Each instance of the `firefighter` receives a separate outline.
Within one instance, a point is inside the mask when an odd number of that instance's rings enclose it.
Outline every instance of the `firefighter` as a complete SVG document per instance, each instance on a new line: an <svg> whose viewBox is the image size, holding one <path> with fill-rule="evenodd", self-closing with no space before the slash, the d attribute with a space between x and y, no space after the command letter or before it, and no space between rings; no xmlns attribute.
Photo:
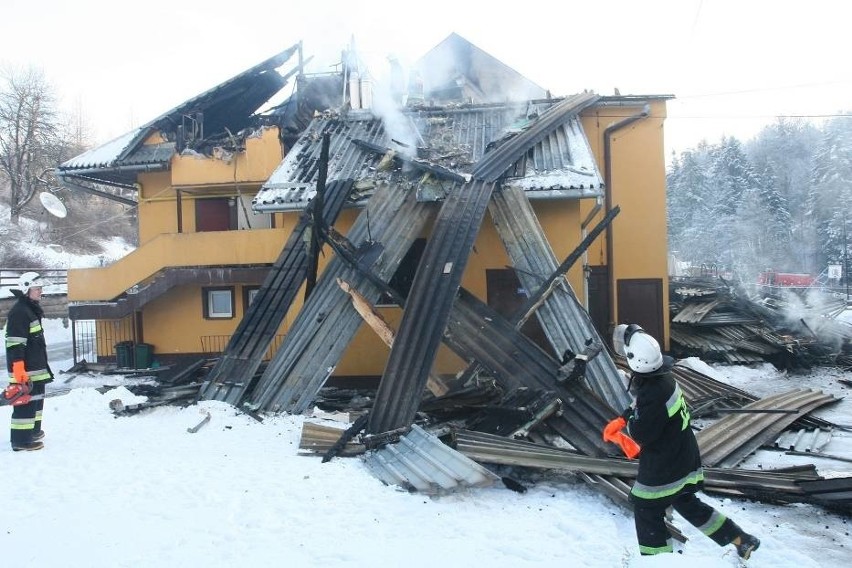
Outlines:
<svg viewBox="0 0 852 568"><path fill-rule="evenodd" d="M639 326L622 324L616 327L612 338L616 351L625 357L632 372L629 387L636 399L622 414L628 433L641 447L638 476L629 496L634 506L634 518L640 553L646 555L673 552L672 539L663 519L669 506L722 547L734 543L739 557L746 559L760 546L760 540L745 532L733 521L700 500L696 494L703 486L704 477L699 447L690 425L690 413L680 388L670 372L674 362L672 358L662 354L658 342Z"/></svg>
<svg viewBox="0 0 852 568"><path fill-rule="evenodd" d="M36 272L26 272L19 277L17 283L9 289L18 299L8 313L6 329L6 357L10 383L5 392L7 399L20 398L14 403L11 421L11 446L14 451L29 451L43 449L44 432L41 427L45 385L54 379L48 364L46 344L42 324L43 311L40 304L43 286L51 284Z"/></svg>

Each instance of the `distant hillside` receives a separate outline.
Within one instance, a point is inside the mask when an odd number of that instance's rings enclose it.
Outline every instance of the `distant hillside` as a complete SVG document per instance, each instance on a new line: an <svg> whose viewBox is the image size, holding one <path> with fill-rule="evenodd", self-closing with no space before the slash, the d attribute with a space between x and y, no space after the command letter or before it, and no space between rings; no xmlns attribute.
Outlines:
<svg viewBox="0 0 852 568"><path fill-rule="evenodd" d="M77 194L64 190L56 194L63 202L67 211L66 218L57 218L50 214L42 207L37 197L27 206L17 225L13 225L10 220L7 189L0 189L0 268L71 268L92 267L108 264L124 256L135 248L137 231L135 209L96 196Z"/></svg>

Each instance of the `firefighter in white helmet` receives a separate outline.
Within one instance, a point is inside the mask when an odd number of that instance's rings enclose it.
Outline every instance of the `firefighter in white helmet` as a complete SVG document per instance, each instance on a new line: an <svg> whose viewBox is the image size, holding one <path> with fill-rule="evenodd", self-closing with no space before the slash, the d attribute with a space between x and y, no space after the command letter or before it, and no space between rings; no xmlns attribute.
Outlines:
<svg viewBox="0 0 852 568"><path fill-rule="evenodd" d="M5 398L13 404L10 441L13 451L38 450L43 447L44 432L41 427L45 385L54 379L48 364L47 351L42 324L43 310L40 305L43 286L51 284L35 272L27 272L19 276L16 284L9 289L18 299L8 313L6 329L6 357L10 383L4 392Z"/></svg>
<svg viewBox="0 0 852 568"><path fill-rule="evenodd" d="M761 542L757 538L743 531L737 524L700 500L696 494L703 486L704 477L699 447L690 425L690 414L682 392L671 372L674 362L671 357L663 355L657 340L635 324L620 324L614 330L613 343L617 353L625 357L632 372L630 382L636 401L621 414L627 425L627 433L640 447L638 476L629 496L634 508L635 524L640 553L646 555L672 552L672 538L664 522L665 510L670 506L688 521L721 546L735 544L739 557L748 558Z"/></svg>

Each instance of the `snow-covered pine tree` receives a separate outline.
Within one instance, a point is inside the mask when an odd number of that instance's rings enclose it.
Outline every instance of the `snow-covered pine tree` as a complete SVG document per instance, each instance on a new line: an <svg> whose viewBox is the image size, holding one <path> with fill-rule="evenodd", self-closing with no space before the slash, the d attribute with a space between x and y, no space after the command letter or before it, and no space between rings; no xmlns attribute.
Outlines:
<svg viewBox="0 0 852 568"><path fill-rule="evenodd" d="M850 212L852 208L852 124L851 115L828 120L823 129L823 136L815 155L811 187L808 193L807 212L814 228L814 256L811 269L816 271L821 270L828 264L842 262L845 247L849 245L843 241L847 235Z"/></svg>

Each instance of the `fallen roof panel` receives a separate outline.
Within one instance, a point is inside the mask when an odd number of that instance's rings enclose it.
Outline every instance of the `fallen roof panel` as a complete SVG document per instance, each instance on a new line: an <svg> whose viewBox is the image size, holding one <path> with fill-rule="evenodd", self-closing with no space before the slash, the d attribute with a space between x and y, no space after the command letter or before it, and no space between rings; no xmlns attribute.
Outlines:
<svg viewBox="0 0 852 568"><path fill-rule="evenodd" d="M498 233L507 251L524 289L532 293L540 288L559 265L526 195L518 189L504 187L492 196L489 210ZM587 340L591 339L602 345L606 344L598 334L587 311L581 306L567 279L560 278L558 288L547 297L535 313L557 357L569 349L575 353L582 353ZM604 350L588 364L586 379L591 388L614 408L626 408L630 403L630 397L625 384L608 352Z"/></svg>
<svg viewBox="0 0 852 568"><path fill-rule="evenodd" d="M500 478L482 466L442 442L435 436L427 432L417 425L413 425L410 431L397 442L369 452L364 457L366 464L376 477L390 485L397 485L429 494L443 493L464 487L487 487L499 483Z"/></svg>
<svg viewBox="0 0 852 568"><path fill-rule="evenodd" d="M369 433L376 434L408 426L415 415L459 286L475 239L479 231L488 201L494 188L493 184L478 181L455 188L442 205L431 237L428 241L414 278L395 342L378 389L368 428Z"/></svg>
<svg viewBox="0 0 852 568"><path fill-rule="evenodd" d="M344 279L375 302L379 297L380 291L336 254L325 269L316 287L297 316L278 351L263 375L251 398L253 406L272 411L304 412L313 401L329 374L329 370L335 367L362 322L360 315L352 308L349 296L341 290L336 281L338 277ZM376 277L388 282L404 256L432 214L430 206L416 202L414 192L393 186L379 188L347 234L356 247L373 243L382 247L381 256L369 265Z"/></svg>
<svg viewBox="0 0 852 568"><path fill-rule="evenodd" d="M800 389L764 398L742 408L746 410L754 410L754 413L743 413L729 414L696 434L704 464L717 467L733 467L763 445L770 445L784 429L790 426L799 416L837 400L834 396L810 389ZM789 411L784 413L765 412L774 411Z"/></svg>
<svg viewBox="0 0 852 568"><path fill-rule="evenodd" d="M252 379L294 299L297 292L306 279L308 268L308 256L304 241L305 236L312 229L310 215L306 211L300 218L254 300L239 323L219 361L209 374L201 391L201 398L226 401L236 406L242 401ZM334 224L352 187L352 181L331 183L326 188L323 211L324 224Z"/></svg>

